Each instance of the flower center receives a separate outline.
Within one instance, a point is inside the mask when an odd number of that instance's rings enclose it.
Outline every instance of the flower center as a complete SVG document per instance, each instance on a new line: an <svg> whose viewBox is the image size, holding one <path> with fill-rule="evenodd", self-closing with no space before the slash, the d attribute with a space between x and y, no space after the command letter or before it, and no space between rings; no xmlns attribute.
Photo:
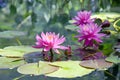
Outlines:
<svg viewBox="0 0 120 80"><path fill-rule="evenodd" d="M53 39L53 35L49 35L48 38L49 40Z"/></svg>

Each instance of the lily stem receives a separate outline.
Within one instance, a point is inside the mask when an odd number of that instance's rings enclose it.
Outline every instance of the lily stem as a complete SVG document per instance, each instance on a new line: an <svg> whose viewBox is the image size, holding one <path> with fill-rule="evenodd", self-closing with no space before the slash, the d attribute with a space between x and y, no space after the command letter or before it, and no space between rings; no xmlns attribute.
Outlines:
<svg viewBox="0 0 120 80"><path fill-rule="evenodd" d="M50 62L53 62L53 60L54 54L53 56L53 51L54 50L50 49Z"/></svg>

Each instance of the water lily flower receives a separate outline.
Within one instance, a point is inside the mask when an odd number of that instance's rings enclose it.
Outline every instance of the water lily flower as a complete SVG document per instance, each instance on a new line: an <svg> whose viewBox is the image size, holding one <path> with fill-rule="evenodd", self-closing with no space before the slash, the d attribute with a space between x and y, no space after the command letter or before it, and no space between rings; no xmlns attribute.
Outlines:
<svg viewBox="0 0 120 80"><path fill-rule="evenodd" d="M89 46L93 46L93 47L98 45L98 44L102 42L101 38L106 35L102 33L100 33L100 32L102 28L97 25L98 24L90 23L92 24L82 25L85 27L81 27L80 30L78 30L79 35L75 36L77 37L79 42L84 41L84 45L85 47Z"/></svg>
<svg viewBox="0 0 120 80"><path fill-rule="evenodd" d="M74 21L76 21L72 24L76 24L74 25L79 26L87 24L93 23L95 19L93 18L94 19L89 18L91 17L91 12L89 11L80 11L76 14L78 15L73 18Z"/></svg>
<svg viewBox="0 0 120 80"><path fill-rule="evenodd" d="M46 32L46 34L42 32L41 35L42 36L36 35L36 41L37 39L36 46L32 46L35 48L42 48L44 52L45 51L50 51L51 49L57 53L60 53L58 49L60 49L64 50L69 49L67 47L60 45L65 41L65 37L63 36L60 37L59 34L55 34L54 32Z"/></svg>

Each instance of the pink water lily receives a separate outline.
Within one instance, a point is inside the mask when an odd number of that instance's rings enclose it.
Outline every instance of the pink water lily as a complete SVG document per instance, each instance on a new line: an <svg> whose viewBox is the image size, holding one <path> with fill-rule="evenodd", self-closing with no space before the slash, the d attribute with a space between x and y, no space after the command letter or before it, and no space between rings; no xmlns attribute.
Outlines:
<svg viewBox="0 0 120 80"><path fill-rule="evenodd" d="M73 18L74 22L73 24L76 24L74 25L79 26L92 23L94 22L94 19L91 19L91 12L89 11L80 11L76 14L78 15Z"/></svg>
<svg viewBox="0 0 120 80"><path fill-rule="evenodd" d="M100 39L104 36L106 35L102 33L100 33L101 29L101 27L100 27L96 24L90 23L92 24L82 25L85 27L81 27L79 31L78 29L79 35L75 37L77 37L79 42L84 41L84 46L87 46L85 47L89 46L93 46L98 44L103 41Z"/></svg>
<svg viewBox="0 0 120 80"><path fill-rule="evenodd" d="M46 32L46 34L42 32L41 35L42 36L36 35L36 41L37 39L36 46L33 47L36 48L43 48L43 51L50 51L50 49L54 50L56 53L60 53L58 49L63 49L61 50L69 49L67 47L60 45L65 41L65 37L63 36L59 37L59 34L56 35L54 32Z"/></svg>

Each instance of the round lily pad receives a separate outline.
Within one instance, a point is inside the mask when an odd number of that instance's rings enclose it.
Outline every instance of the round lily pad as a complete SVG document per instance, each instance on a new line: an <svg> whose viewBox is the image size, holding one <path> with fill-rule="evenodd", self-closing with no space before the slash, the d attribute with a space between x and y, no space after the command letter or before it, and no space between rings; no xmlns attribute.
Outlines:
<svg viewBox="0 0 120 80"><path fill-rule="evenodd" d="M71 78L80 77L88 74L92 72L93 71L95 70L93 69L89 69L79 66L80 61L59 61L61 62L57 62L49 63L52 65L61 67L59 68L60 69L52 73L48 74L45 75L51 77L65 78Z"/></svg>
<svg viewBox="0 0 120 80"><path fill-rule="evenodd" d="M41 53L41 49L36 49L29 46L7 46L9 47L5 47L5 48L0 50L0 55L4 56L13 57L23 57L25 53L26 54L32 52L39 52L40 51Z"/></svg>
<svg viewBox="0 0 120 80"><path fill-rule="evenodd" d="M24 74L28 74L37 75L41 75L51 73L58 70L60 68L55 66L49 65L49 63L47 62L40 61L39 63L30 63L20 66L17 70L19 73Z"/></svg>
<svg viewBox="0 0 120 80"><path fill-rule="evenodd" d="M4 57L0 57L0 69L12 69L21 65L25 64L24 60L23 60L20 58L10 58Z"/></svg>
<svg viewBox="0 0 120 80"><path fill-rule="evenodd" d="M0 38L13 38L23 36L27 35L25 34L27 33L20 31L2 31L4 32L0 32Z"/></svg>
<svg viewBox="0 0 120 80"><path fill-rule="evenodd" d="M10 50L0 50L0 55L6 57L4 56L9 57L21 57L25 54L24 53L16 51Z"/></svg>
<svg viewBox="0 0 120 80"><path fill-rule="evenodd" d="M80 66L81 66L88 68L99 69L103 70L101 69L105 69L110 67L114 64L109 62L108 62L103 59L96 59L94 60L85 60L80 62Z"/></svg>

